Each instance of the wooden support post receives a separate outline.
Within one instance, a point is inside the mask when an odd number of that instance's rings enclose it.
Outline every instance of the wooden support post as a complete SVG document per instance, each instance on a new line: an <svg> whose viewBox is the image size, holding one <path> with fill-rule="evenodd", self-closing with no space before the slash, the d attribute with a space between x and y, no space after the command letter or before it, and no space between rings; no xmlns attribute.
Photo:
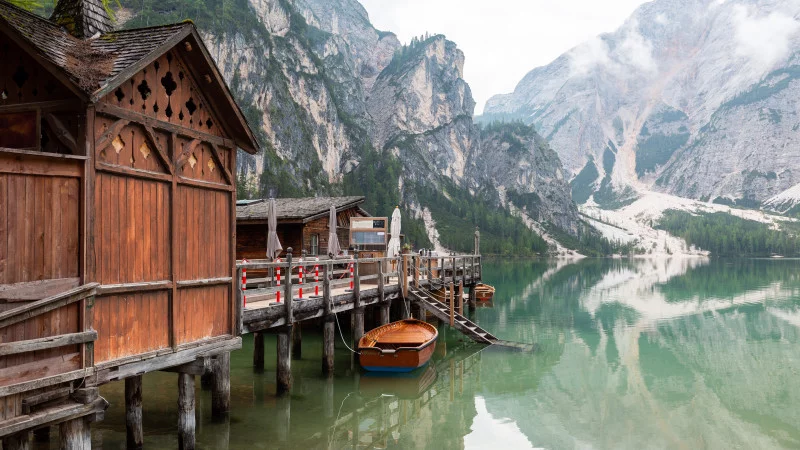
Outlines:
<svg viewBox="0 0 800 450"><path fill-rule="evenodd" d="M195 380L194 376L186 373L178 373L178 448L181 450L194 450L195 446L195 432L196 428L195 415Z"/></svg>
<svg viewBox="0 0 800 450"><path fill-rule="evenodd" d="M440 279L442 283L442 284L444 288L445 276L446 278L445 269L445 258L443 257L439 259L439 271Z"/></svg>
<svg viewBox="0 0 800 450"><path fill-rule="evenodd" d="M473 311L476 309L476 295L475 286L472 286L469 290L469 302L468 300L469 309Z"/></svg>
<svg viewBox="0 0 800 450"><path fill-rule="evenodd" d="M60 430L60 448L63 450L91 450L91 438L90 429L88 421L85 417L81 417L70 420L61 423L59 428Z"/></svg>
<svg viewBox="0 0 800 450"><path fill-rule="evenodd" d="M291 411L291 397L287 395L276 400L275 407L275 426L278 442L286 442L290 439Z"/></svg>
<svg viewBox="0 0 800 450"><path fill-rule="evenodd" d="M430 287L432 280L432 261L429 253L427 260L427 272L428 270L427 277L428 283L429 287Z"/></svg>
<svg viewBox="0 0 800 450"><path fill-rule="evenodd" d="M333 272L333 265L328 263L323 263L323 294L324 310L325 316L329 316L332 312L331 284L331 275Z"/></svg>
<svg viewBox="0 0 800 450"><path fill-rule="evenodd" d="M478 228L476 225L474 236L474 254L479 256L480 252L480 233Z"/></svg>
<svg viewBox="0 0 800 450"><path fill-rule="evenodd" d="M2 450L28 450L30 447L30 433L27 431L23 431L3 438L2 443Z"/></svg>
<svg viewBox="0 0 800 450"><path fill-rule="evenodd" d="M128 450L143 448L142 397L142 375L125 378L125 395L126 439L126 446Z"/></svg>
<svg viewBox="0 0 800 450"><path fill-rule="evenodd" d="M284 304L286 315L286 324L293 324L293 305L292 282L292 249L290 246L287 250L287 257L286 255L287 267L284 288Z"/></svg>
<svg viewBox="0 0 800 450"><path fill-rule="evenodd" d="M299 322L293 326L292 339L292 359L300 360L302 355L302 332L301 327Z"/></svg>
<svg viewBox="0 0 800 450"><path fill-rule="evenodd" d="M455 296L454 285L452 281L449 284L449 293L450 325L451 327L454 326L455 321L454 312L455 312L454 305L454 298Z"/></svg>
<svg viewBox="0 0 800 450"><path fill-rule="evenodd" d="M387 325L390 321L390 302L379 303L379 325Z"/></svg>
<svg viewBox="0 0 800 450"><path fill-rule="evenodd" d="M323 327L323 346L322 369L324 375L328 376L332 376L334 372L335 348L335 341L336 337L335 332L335 317L332 315L327 315L325 319Z"/></svg>
<svg viewBox="0 0 800 450"><path fill-rule="evenodd" d="M264 333L256 332L254 335L254 343L253 364L255 371L263 371L265 366L264 363L265 350L264 345Z"/></svg>
<svg viewBox="0 0 800 450"><path fill-rule="evenodd" d="M359 341L364 334L364 307L353 309L353 336L354 346L357 346Z"/></svg>
<svg viewBox="0 0 800 450"><path fill-rule="evenodd" d="M277 374L276 378L277 384L277 395L289 394L292 384L291 359L290 342L291 338L292 326L287 326L278 330L277 335Z"/></svg>
<svg viewBox="0 0 800 450"><path fill-rule="evenodd" d="M231 387L230 380L230 353L226 352L216 356L212 363L213 384L212 387L212 417L218 418L226 415L230 409L230 400L231 396L230 391Z"/></svg>
<svg viewBox="0 0 800 450"><path fill-rule="evenodd" d="M402 275L402 295L404 299L408 298L408 266L407 255L403 254L402 257L402 269L401 267Z"/></svg>
<svg viewBox="0 0 800 450"><path fill-rule="evenodd" d="M353 290L354 306L355 309L361 308L361 301L360 278L360 270L359 257L357 252L355 253L354 270ZM363 309L362 314L363 316Z"/></svg>
<svg viewBox="0 0 800 450"><path fill-rule="evenodd" d="M457 293L458 297L458 313L462 315L463 315L464 311L464 284L463 280L459 282Z"/></svg>
<svg viewBox="0 0 800 450"><path fill-rule="evenodd" d="M415 287L419 289L420 271L419 265L420 263L418 257L415 255L411 255L414 270L413 271L413 282Z"/></svg>

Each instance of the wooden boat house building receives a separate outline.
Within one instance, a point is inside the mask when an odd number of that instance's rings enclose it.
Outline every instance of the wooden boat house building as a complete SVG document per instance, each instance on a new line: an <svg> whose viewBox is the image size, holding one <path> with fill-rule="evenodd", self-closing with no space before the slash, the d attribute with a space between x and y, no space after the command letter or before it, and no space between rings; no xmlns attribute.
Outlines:
<svg viewBox="0 0 800 450"><path fill-rule="evenodd" d="M299 255L303 252L310 256L328 255L329 212L332 205L337 210L337 233L341 249L350 248L350 222L353 217L371 217L361 206L366 198L359 196L340 197L281 198L276 199L277 219L277 234L284 249L292 248L295 254ZM257 260L266 256L268 199L242 200L237 202L236 212L237 218L236 230L237 234L237 259Z"/></svg>
<svg viewBox="0 0 800 450"><path fill-rule="evenodd" d="M31 433L59 425L62 449L90 448L89 423L101 418L108 403L98 394L97 385L125 378L129 444L141 445L141 374L156 370L179 371L179 440L181 448L194 447L194 375L212 370L216 381L212 392L215 412L225 411L230 393L225 387L230 351L241 347L235 299L235 173L237 148L254 154L257 142L192 23L187 23L115 32L100 0L60 0L50 20L39 17L0 0L0 253L0 405L0 436L4 450L26 448Z"/></svg>

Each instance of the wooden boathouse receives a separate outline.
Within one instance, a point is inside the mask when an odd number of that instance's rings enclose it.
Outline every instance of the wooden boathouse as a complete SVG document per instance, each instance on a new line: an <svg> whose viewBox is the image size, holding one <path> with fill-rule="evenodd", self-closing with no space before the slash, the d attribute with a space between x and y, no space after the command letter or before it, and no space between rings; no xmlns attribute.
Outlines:
<svg viewBox="0 0 800 450"><path fill-rule="evenodd" d="M58 424L62 449L91 448L89 423L101 419L107 404L96 387L113 380L125 380L129 448L141 447L141 374L157 370L178 371L180 448L194 448L194 374L214 373L213 404L217 415L229 407L229 352L241 347L235 266L235 173L237 148L253 153L258 149L254 137L193 24L187 23L115 32L100 0L60 0L49 20L0 1L0 249L0 435L3 450L28 448L31 432L46 440L50 427Z"/></svg>
<svg viewBox="0 0 800 450"><path fill-rule="evenodd" d="M371 217L361 206L366 199L361 196L339 197L275 198L277 214L277 236L285 249L291 247L298 254L305 252L308 256L328 255L329 210L331 206L335 206L337 213L337 234L342 250L350 247L349 231L351 217ZM267 231L267 199L237 201L237 223L236 227L237 237L237 259L263 259L266 253Z"/></svg>

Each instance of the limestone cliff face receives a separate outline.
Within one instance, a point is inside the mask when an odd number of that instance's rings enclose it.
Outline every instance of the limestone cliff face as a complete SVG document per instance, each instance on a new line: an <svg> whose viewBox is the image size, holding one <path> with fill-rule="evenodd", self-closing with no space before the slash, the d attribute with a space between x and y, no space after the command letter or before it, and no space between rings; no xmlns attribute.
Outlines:
<svg viewBox="0 0 800 450"><path fill-rule="evenodd" d="M800 122L796 110L796 100L800 96L800 2L772 0L657 0L644 4L616 31L599 37L573 49L546 66L532 70L511 93L493 97L486 104L486 117L518 118L534 125L558 152L576 189L584 194L582 201L594 194L595 201L611 205L634 190L653 189L687 197L756 205L800 183Z"/></svg>
<svg viewBox="0 0 800 450"><path fill-rule="evenodd" d="M355 0L249 0L254 17L203 36L265 150L258 156L241 155L238 173L240 188L252 195L293 195L338 194L359 189L381 209L398 203L428 229L427 236L436 236L443 222L441 205L431 205L430 191L444 192L448 211L475 200L507 217L521 208L517 203L537 198L524 209L532 219L575 233L579 221L558 158L530 128L522 126L522 151L510 151L502 132L484 134L472 120L475 103L463 77L464 55L453 42L440 35L415 39L403 47L394 34L374 29L363 7ZM390 214L392 209L373 211L377 214Z"/></svg>

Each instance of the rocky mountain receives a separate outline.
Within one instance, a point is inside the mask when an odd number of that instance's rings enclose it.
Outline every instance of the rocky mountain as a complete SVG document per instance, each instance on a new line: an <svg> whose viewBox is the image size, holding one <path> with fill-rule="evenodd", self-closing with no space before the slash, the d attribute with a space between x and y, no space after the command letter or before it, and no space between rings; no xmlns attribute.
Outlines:
<svg viewBox="0 0 800 450"><path fill-rule="evenodd" d="M653 190L686 197L750 207L778 204L786 211L799 201L798 196L783 192L800 184L800 118L796 109L800 87L800 0L657 0L643 4L617 31L600 36L573 49L546 66L533 69L520 82L514 92L493 97L486 104L484 119L519 119L535 126L557 151L570 178L576 202L583 203L592 197L596 203L612 209L633 200L642 191Z"/></svg>
<svg viewBox="0 0 800 450"><path fill-rule="evenodd" d="M241 155L238 176L240 192L248 196L366 194L366 208L375 215L389 215L397 203L404 211L404 234L418 245L468 250L475 225L480 226L485 253L541 253L549 249L538 233L549 228L577 236L579 229L578 214L559 159L533 129L523 124L500 125L484 130L473 123L474 100L463 76L465 57L455 44L440 35L418 37L403 46L394 34L374 29L365 10L356 0L223 0L212 8L200 9L185 0L124 0L119 16L127 19L123 26L141 26L192 18L204 34L206 42L265 149L260 156Z"/></svg>

